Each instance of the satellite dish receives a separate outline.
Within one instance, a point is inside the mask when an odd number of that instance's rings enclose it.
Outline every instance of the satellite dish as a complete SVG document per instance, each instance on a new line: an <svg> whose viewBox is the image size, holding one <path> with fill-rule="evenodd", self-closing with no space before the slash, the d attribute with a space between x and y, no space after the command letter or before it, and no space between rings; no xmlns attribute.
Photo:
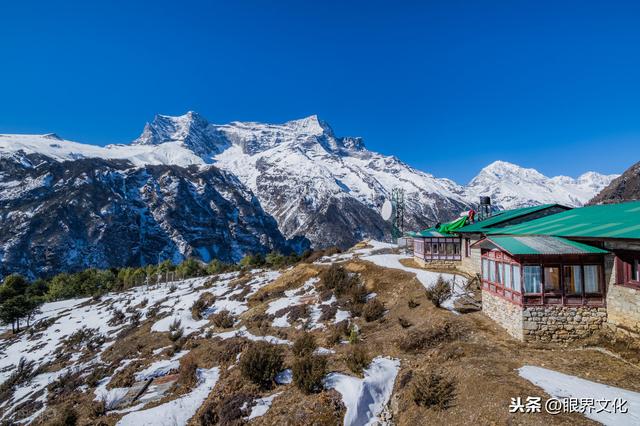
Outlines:
<svg viewBox="0 0 640 426"><path fill-rule="evenodd" d="M393 211L392 203L388 200L385 200L385 201L381 209L381 215L384 220L388 220L391 218Z"/></svg>

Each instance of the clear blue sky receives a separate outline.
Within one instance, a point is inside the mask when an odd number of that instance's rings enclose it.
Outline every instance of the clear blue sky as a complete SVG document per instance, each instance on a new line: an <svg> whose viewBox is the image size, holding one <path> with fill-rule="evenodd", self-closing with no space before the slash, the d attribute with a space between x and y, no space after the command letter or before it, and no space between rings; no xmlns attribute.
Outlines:
<svg viewBox="0 0 640 426"><path fill-rule="evenodd" d="M464 183L492 160L501 159L536 168L547 175L566 174L574 176L588 170L620 172L640 158L640 2L538 1L481 2L477 1L400 2L380 1L148 1L61 2L53 0L1 2L0 16L0 133L56 132L68 139L98 144L129 142L156 113L177 114L194 109L215 123L242 120L281 122L317 113L341 135L363 136L370 149L396 155L417 168Z"/></svg>

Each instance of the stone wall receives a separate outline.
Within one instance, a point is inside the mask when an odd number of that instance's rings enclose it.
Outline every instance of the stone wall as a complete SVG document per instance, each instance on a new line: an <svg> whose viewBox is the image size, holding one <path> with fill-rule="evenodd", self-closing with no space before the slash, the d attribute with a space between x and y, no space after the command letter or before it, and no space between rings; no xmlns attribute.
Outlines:
<svg viewBox="0 0 640 426"><path fill-rule="evenodd" d="M414 260L421 266L426 268L430 268L438 270L454 269L458 269L461 264L461 261L445 260L439 260L427 261L420 257L414 255Z"/></svg>
<svg viewBox="0 0 640 426"><path fill-rule="evenodd" d="M603 307L596 307L578 306L574 307L560 306L556 307L550 306L529 306L522 309L524 341L549 341L553 342L570 341L586 337L601 328L607 319L607 309Z"/></svg>
<svg viewBox="0 0 640 426"><path fill-rule="evenodd" d="M523 341L523 308L483 289L482 294L482 312L488 316L504 328L513 337Z"/></svg>
<svg viewBox="0 0 640 426"><path fill-rule="evenodd" d="M617 280L614 259L614 255L608 255L605 261L605 276L608 284L607 289L607 324L608 328L617 334L635 339L640 339L640 290L633 288L615 284ZM606 249L614 251L617 249L622 250L630 250L640 252L640 243L612 241L605 244Z"/></svg>

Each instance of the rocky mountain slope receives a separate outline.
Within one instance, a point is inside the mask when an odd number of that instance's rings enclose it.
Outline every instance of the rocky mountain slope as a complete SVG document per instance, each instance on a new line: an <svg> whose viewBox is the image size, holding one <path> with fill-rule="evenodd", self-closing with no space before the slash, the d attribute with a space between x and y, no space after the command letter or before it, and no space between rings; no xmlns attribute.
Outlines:
<svg viewBox="0 0 640 426"><path fill-rule="evenodd" d="M0 203L4 217L13 216L11 224L18 229L29 229L28 236L15 237L6 228L0 236L0 258L9 270L25 270L45 250L51 254L39 263L38 270L57 270L52 261L62 265L76 255L70 266L104 265L122 262L148 262L159 258L194 255L206 260L213 256L234 260L243 253L283 247L302 247L300 238L306 238L316 247L336 245L348 247L365 238L386 239L391 226L380 217L379 209L394 187L405 191L405 229L418 229L451 219L475 204L479 195L490 195L496 207L507 208L551 202L575 206L583 204L614 178L589 172L576 179L565 177L548 178L535 171L498 161L484 169L466 187L415 169L393 156L386 156L367 150L361 138L337 137L328 124L313 116L280 124L237 122L219 125L211 123L194 111L178 117L158 115L131 144L101 147L68 141L54 135L0 135L0 158L7 164L0 174ZM45 177L51 168L62 168L61 175L94 163L111 179L109 185L97 185L98 179L88 183L94 198L108 198L122 189L111 187L129 179L134 188L116 210L118 217L102 214L102 204L84 201L73 180L57 178L49 188ZM13 195L23 176L28 176L27 187L33 186L36 194L47 193L50 201L61 209L72 199L75 203L75 228L64 221L59 226L45 225L42 216L32 214L30 208L56 212L42 199ZM124 238L143 247L132 248L131 254L111 253L92 232L117 235L120 225L125 228ZM171 198L156 196L151 206L142 188L152 188L151 193L180 189L182 195L173 194ZM66 257L57 260L56 248L46 241L63 243ZM176 186L172 180L161 179L164 172L185 184ZM217 215L221 200L225 200L222 219ZM183 223L182 228L176 232L174 222ZM74 228L90 230L75 234ZM285 244L283 237L297 241ZM147 235L146 226L156 230ZM47 232L36 231L46 226Z"/></svg>
<svg viewBox="0 0 640 426"><path fill-rule="evenodd" d="M613 203L640 199L640 162L638 162L625 171L624 173L614 180L596 196L591 200L590 204Z"/></svg>
<svg viewBox="0 0 640 426"><path fill-rule="evenodd" d="M237 261L247 252L266 252L275 249L285 252L305 247L305 240L287 241L278 230L276 221L263 211L258 201L235 177L214 167L202 168L185 168L160 165L133 167L127 161L92 158L61 162L36 154L18 154L11 157L0 158L0 218L0 277L16 271L30 277L94 267L138 266L169 259L177 262L191 255L206 261L216 258L227 261Z"/></svg>

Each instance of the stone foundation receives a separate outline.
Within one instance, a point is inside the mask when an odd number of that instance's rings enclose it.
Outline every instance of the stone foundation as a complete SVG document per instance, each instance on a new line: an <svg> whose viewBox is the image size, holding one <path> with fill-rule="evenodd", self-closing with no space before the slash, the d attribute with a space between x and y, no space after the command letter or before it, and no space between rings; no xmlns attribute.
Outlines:
<svg viewBox="0 0 640 426"><path fill-rule="evenodd" d="M528 341L567 342L588 337L595 331L602 329L607 322L607 308L601 307L575 306L577 307L532 306L522 307L483 289L482 294L482 312L501 326L513 337L519 340Z"/></svg>
<svg viewBox="0 0 640 426"><path fill-rule="evenodd" d="M523 316L522 307L484 290L482 292L482 311L501 326L513 337L519 340L523 340Z"/></svg>
<svg viewBox="0 0 640 426"><path fill-rule="evenodd" d="M525 341L549 341L553 342L570 341L587 337L601 328L607 319L607 310L603 307L595 307L579 306L575 307L529 306L522 309L523 321L523 332Z"/></svg>
<svg viewBox="0 0 640 426"><path fill-rule="evenodd" d="M414 260L421 266L427 268L432 268L437 270L442 269L457 269L460 265L461 261L445 260L440 260L426 261L422 258L414 256Z"/></svg>

